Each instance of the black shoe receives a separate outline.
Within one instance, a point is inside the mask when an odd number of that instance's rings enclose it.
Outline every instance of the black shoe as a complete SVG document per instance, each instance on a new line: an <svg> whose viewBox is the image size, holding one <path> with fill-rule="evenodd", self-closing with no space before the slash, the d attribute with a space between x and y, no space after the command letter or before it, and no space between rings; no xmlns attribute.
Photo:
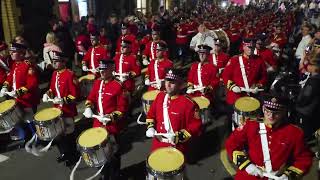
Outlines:
<svg viewBox="0 0 320 180"><path fill-rule="evenodd" d="M56 161L59 163L63 162L67 160L67 158L65 154L61 154L60 156L56 158Z"/></svg>

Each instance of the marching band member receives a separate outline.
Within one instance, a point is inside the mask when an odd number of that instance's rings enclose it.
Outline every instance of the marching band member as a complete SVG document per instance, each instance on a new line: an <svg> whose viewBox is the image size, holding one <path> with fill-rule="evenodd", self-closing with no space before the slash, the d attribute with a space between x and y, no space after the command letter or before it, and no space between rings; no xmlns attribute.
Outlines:
<svg viewBox="0 0 320 180"><path fill-rule="evenodd" d="M267 73L265 65L261 58L254 56L255 42L251 39L245 39L243 43L243 52L241 55L232 57L229 61L224 70L222 74L222 78L227 89L228 89L226 99L227 104L233 105L236 100L241 97L247 94L243 92L256 94L260 91L259 88L261 88L266 84L267 80Z"/></svg>
<svg viewBox="0 0 320 180"><path fill-rule="evenodd" d="M265 63L267 68L267 72L272 72L276 71L277 67L277 62L275 58L274 59L274 54L272 50L267 48L266 47L265 41L267 37L263 34L262 34L257 37L258 38L256 44L256 48L260 57Z"/></svg>
<svg viewBox="0 0 320 180"><path fill-rule="evenodd" d="M154 102L153 102L147 115L147 127L146 136L152 138L153 138L152 145L152 151L162 147L174 146L175 147L186 154L188 143L191 137L199 135L201 130L201 121L199 115L199 109L197 104L187 97L181 94L183 83L181 72L179 70L171 68L167 72L165 79L165 85L166 91L158 94Z"/></svg>
<svg viewBox="0 0 320 180"><path fill-rule="evenodd" d="M122 85L119 81L113 79L112 73L115 69L114 61L110 60L101 60L100 62L99 69L101 77L100 79L95 80L94 84L85 104L86 108L83 114L87 118L94 118L93 127L105 127L108 132L112 136L112 141L115 141L117 143L119 134L123 127L125 122L123 117L128 108L128 100L125 94L125 90ZM112 158L110 164L105 165L104 171L105 179L111 178L113 180L117 179L119 175L120 169L120 155L117 151ZM93 110L94 108L98 115L94 117Z"/></svg>
<svg viewBox="0 0 320 180"><path fill-rule="evenodd" d="M281 180L298 179L306 173L307 173L312 164L312 154L305 144L304 139L304 133L300 128L288 123L287 116L287 100L284 98L270 95L265 97L263 104L263 109L264 117L263 122L248 120L243 126L236 129L228 138L225 145L228 154L238 168L235 178L237 180L249 180L276 179Z"/></svg>
<svg viewBox="0 0 320 180"><path fill-rule="evenodd" d="M34 69L34 67L29 61L25 60L25 53L27 48L24 44L12 43L9 50L12 60L14 61L10 72L7 77L5 82L3 84L0 94L1 96L8 95L16 99L19 106L23 109L24 113L24 126L28 126L27 134L24 133L19 124L11 131L11 139L18 140L25 139L26 135L31 137L30 130L33 135L34 129L32 122L34 113L35 113L40 100L39 95L39 90L38 85L39 83L37 74Z"/></svg>
<svg viewBox="0 0 320 180"><path fill-rule="evenodd" d="M150 61L155 59L156 57L156 52L157 44L160 40L160 33L159 29L155 28L153 28L152 31L152 41L151 41L147 43L143 53L143 63L144 65L148 65ZM149 57L149 62L148 60Z"/></svg>
<svg viewBox="0 0 320 180"><path fill-rule="evenodd" d="M121 27L121 35L118 39L117 42L116 53L119 54L121 53L121 47L122 41L127 40L125 41L130 41L132 45L131 50L132 48L131 52L133 55L137 55L139 49L139 45L137 39L135 35L131 34L129 30L127 25L126 24L122 24Z"/></svg>
<svg viewBox="0 0 320 180"><path fill-rule="evenodd" d="M213 64L209 63L208 58L210 55L211 47L206 45L200 45L197 47L200 61L192 64L188 74L188 86L187 93L191 95L192 96L200 96L204 95L205 96L210 100L212 101L213 97L213 91L217 86L219 82L219 80L217 76L217 69Z"/></svg>
<svg viewBox="0 0 320 180"><path fill-rule="evenodd" d="M180 20L179 24L177 25L176 32L176 38L177 54L178 60L182 62L182 64L186 64L187 58L186 60L188 45L188 26L186 23L184 18L182 17Z"/></svg>
<svg viewBox="0 0 320 180"><path fill-rule="evenodd" d="M96 75L98 75L99 61L103 59L108 59L109 57L107 56L108 54L107 50L99 43L98 35L96 34L91 34L90 37L92 47L90 47L83 58L82 63L82 69L84 72L88 71L92 71L89 73L92 73Z"/></svg>
<svg viewBox="0 0 320 180"><path fill-rule="evenodd" d="M211 63L217 68L219 72L217 73L220 75L228 62L230 57L229 56L229 55L223 52L222 47L221 41L218 39L216 39L214 43L215 44L214 51L208 58L209 58L209 63Z"/></svg>
<svg viewBox="0 0 320 180"><path fill-rule="evenodd" d="M51 81L49 90L43 95L42 101L48 103L49 99L53 99L54 107L58 108L62 110L62 117L65 127L65 131L61 137L56 140L60 155L57 159L58 162L66 161L66 165L70 166L77 161L76 138L74 132L75 125L74 124L74 118L77 114L76 103L76 99L79 95L78 88L78 81L74 73L70 70L66 68L66 64L67 58L62 52L54 51L50 54L52 55L53 66L55 70L53 73Z"/></svg>
<svg viewBox="0 0 320 180"><path fill-rule="evenodd" d="M131 48L132 44L131 41L124 40L121 44L121 54L116 54L116 55L113 60L114 60L116 68L115 71L114 76L115 74L116 79L123 83L123 87L130 92L133 92L135 88L135 82L134 77L139 76L141 72L141 69L137 62L135 55L131 54Z"/></svg>
<svg viewBox="0 0 320 180"><path fill-rule="evenodd" d="M165 53L168 50L167 45L164 41L161 41L157 43L156 48L156 58L152 60L148 66L148 67L147 71L145 75L145 85L149 86L148 91L157 89L160 90L164 90L164 79L166 74L166 70L173 67L173 63L172 61L165 57Z"/></svg>

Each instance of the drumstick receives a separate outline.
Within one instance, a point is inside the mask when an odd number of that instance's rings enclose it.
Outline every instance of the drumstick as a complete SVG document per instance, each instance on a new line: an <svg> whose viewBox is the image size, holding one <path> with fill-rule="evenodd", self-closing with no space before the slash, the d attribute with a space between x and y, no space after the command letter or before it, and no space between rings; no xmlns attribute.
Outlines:
<svg viewBox="0 0 320 180"><path fill-rule="evenodd" d="M263 176L274 180L278 180L279 178L279 177L269 173L265 172L263 172Z"/></svg>
<svg viewBox="0 0 320 180"><path fill-rule="evenodd" d="M152 81L151 83L150 81L150 85L159 83L156 81ZM165 81L164 80L164 79L159 79L159 82Z"/></svg>
<svg viewBox="0 0 320 180"><path fill-rule="evenodd" d="M200 91L204 89L205 89L204 85L203 87L195 88L196 89L191 89L191 92L189 93L192 93L196 91Z"/></svg>
<svg viewBox="0 0 320 180"><path fill-rule="evenodd" d="M254 89L248 89L241 87L241 91L250 93L254 91ZM258 92L264 91L264 89L257 89Z"/></svg>

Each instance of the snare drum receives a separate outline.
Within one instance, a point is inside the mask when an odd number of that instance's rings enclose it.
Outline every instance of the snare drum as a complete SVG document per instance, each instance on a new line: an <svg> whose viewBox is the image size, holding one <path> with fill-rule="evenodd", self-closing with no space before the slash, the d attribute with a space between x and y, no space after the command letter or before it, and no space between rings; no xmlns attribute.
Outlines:
<svg viewBox="0 0 320 180"><path fill-rule="evenodd" d="M80 86L81 94L82 97L87 97L89 94L92 88L94 80L95 80L95 75L93 74L90 74L83 76L79 78L79 82Z"/></svg>
<svg viewBox="0 0 320 180"><path fill-rule="evenodd" d="M147 114L149 110L152 103L155 99L156 98L160 91L158 90L151 90L153 91L149 91L143 94L142 99L142 104L145 114Z"/></svg>
<svg viewBox="0 0 320 180"><path fill-rule="evenodd" d="M99 127L95 127L97 128L92 128L88 129L81 133L77 140L78 148L82 156L82 157L88 166L93 167L99 167L103 165L108 161L110 161L111 157L113 153L113 149L110 136L105 128Z"/></svg>
<svg viewBox="0 0 320 180"><path fill-rule="evenodd" d="M191 98L198 104L200 111L199 113L202 121L202 125L203 123L204 125L208 123L210 119L209 117L210 113L208 108L210 104L210 101L206 98L202 96L198 97Z"/></svg>
<svg viewBox="0 0 320 180"><path fill-rule="evenodd" d="M62 118L61 119L62 112L59 108L55 108L54 107L50 108L47 108L42 110L38 112L34 115L34 120L36 131L38 138L44 141L50 141L54 139L57 136L63 133L64 129L64 124Z"/></svg>
<svg viewBox="0 0 320 180"><path fill-rule="evenodd" d="M163 148L160 148L152 152L147 159L146 166L148 174L146 180L183 180L184 172L184 155L178 150L172 147L167 147Z"/></svg>
<svg viewBox="0 0 320 180"><path fill-rule="evenodd" d="M240 127L244 125L244 124L247 119L251 119L256 120L258 115L258 111L260 107L260 101L252 97L242 97L238 99L237 100L234 105L234 115L233 120L236 125Z"/></svg>
<svg viewBox="0 0 320 180"><path fill-rule="evenodd" d="M17 102L13 99L9 99L11 100L7 100L0 103L0 128L4 130L8 130L13 128L16 123L23 118L23 111L17 106Z"/></svg>

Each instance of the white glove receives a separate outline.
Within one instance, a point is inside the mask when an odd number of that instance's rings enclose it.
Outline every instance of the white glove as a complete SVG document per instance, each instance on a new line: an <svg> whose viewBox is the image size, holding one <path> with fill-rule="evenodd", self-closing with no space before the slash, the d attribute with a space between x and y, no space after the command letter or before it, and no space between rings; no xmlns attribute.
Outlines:
<svg viewBox="0 0 320 180"><path fill-rule="evenodd" d="M250 165L246 167L245 171L250 175L254 176L258 176L263 177L263 173L262 169L258 168L256 165L252 164L250 164Z"/></svg>
<svg viewBox="0 0 320 180"><path fill-rule="evenodd" d="M270 65L267 69L267 72L274 72L274 68L271 66Z"/></svg>
<svg viewBox="0 0 320 180"><path fill-rule="evenodd" d="M100 122L104 125L106 125L109 121L110 123L111 119L110 116L102 116L99 118L97 118L99 122Z"/></svg>
<svg viewBox="0 0 320 180"><path fill-rule="evenodd" d="M16 91L12 90L14 91L8 92L7 93L8 95L14 98L18 97L17 96Z"/></svg>
<svg viewBox="0 0 320 180"><path fill-rule="evenodd" d="M188 88L186 92L187 94L191 94L193 92L193 88Z"/></svg>
<svg viewBox="0 0 320 180"><path fill-rule="evenodd" d="M231 90L235 93L240 93L241 92L241 88L238 86L234 86Z"/></svg>
<svg viewBox="0 0 320 180"><path fill-rule="evenodd" d="M91 69L91 72L94 73L98 73L99 72L98 69Z"/></svg>
<svg viewBox="0 0 320 180"><path fill-rule="evenodd" d="M84 112L83 115L87 118L92 118L93 114L92 109L87 107Z"/></svg>
<svg viewBox="0 0 320 180"><path fill-rule="evenodd" d="M86 66L82 66L82 70L85 72L88 71L88 67Z"/></svg>
<svg viewBox="0 0 320 180"><path fill-rule="evenodd" d="M175 140L176 136L173 132L172 134L168 134L166 137L169 141L170 143L174 145L175 144Z"/></svg>
<svg viewBox="0 0 320 180"><path fill-rule="evenodd" d="M283 175L279 177L278 180L289 180L288 176L285 174L281 174Z"/></svg>
<svg viewBox="0 0 320 180"><path fill-rule="evenodd" d="M58 104L62 105L64 102L63 103L63 98L61 98L55 97L53 100L53 104Z"/></svg>
<svg viewBox="0 0 320 180"><path fill-rule="evenodd" d="M7 91L8 93L8 89L5 87L1 89L0 93L0 97L3 97L4 96Z"/></svg>
<svg viewBox="0 0 320 180"><path fill-rule="evenodd" d="M48 99L51 97L47 96L49 95L45 93L44 95L43 93L42 101L44 102L48 102Z"/></svg>
<svg viewBox="0 0 320 180"><path fill-rule="evenodd" d="M150 84L150 80L149 79L145 79L145 85L149 86Z"/></svg>
<svg viewBox="0 0 320 180"><path fill-rule="evenodd" d="M142 65L146 65L145 66L149 64L149 62L146 57L145 59L143 59L142 63L144 64Z"/></svg>
<svg viewBox="0 0 320 180"><path fill-rule="evenodd" d="M155 130L152 126L150 129L149 127L147 131L146 132L146 136L150 138L154 137L156 131Z"/></svg>
<svg viewBox="0 0 320 180"><path fill-rule="evenodd" d="M258 89L260 88L256 87L254 89L253 88L251 92L254 94L256 94L260 91Z"/></svg>

